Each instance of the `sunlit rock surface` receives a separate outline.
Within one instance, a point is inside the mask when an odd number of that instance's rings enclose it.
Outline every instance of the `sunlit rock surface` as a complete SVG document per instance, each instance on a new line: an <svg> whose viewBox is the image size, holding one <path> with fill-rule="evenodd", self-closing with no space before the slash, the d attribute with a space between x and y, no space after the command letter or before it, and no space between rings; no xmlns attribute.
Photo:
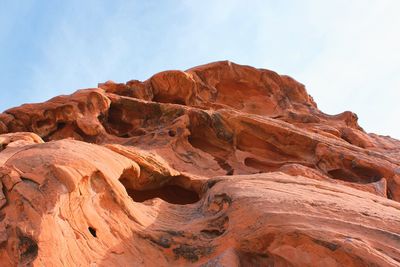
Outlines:
<svg viewBox="0 0 400 267"><path fill-rule="evenodd" d="M281 76L274 72L224 61L209 64L182 71L163 71L143 82L135 80L122 84L109 81L91 89L80 90L71 95L56 97L44 103L23 105L0 113L0 266L324 266L400 266L400 141L388 137L365 133L358 124L356 114L347 111L337 115L328 115L321 112L302 84L287 76Z"/></svg>

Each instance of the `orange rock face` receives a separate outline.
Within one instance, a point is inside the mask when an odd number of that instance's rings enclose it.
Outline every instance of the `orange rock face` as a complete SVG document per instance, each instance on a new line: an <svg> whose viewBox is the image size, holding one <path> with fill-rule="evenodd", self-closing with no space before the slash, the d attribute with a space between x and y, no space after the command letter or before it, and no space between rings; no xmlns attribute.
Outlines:
<svg viewBox="0 0 400 267"><path fill-rule="evenodd" d="M272 71L226 62L216 62L187 70L160 72L144 82L135 80L120 84L109 81L91 89L80 90L70 96L60 96L40 104L28 104L0 113L0 266L324 266L400 266L400 141L387 137L365 133L357 122L357 116L349 111L333 116L322 113L301 84L287 76L281 76Z"/></svg>

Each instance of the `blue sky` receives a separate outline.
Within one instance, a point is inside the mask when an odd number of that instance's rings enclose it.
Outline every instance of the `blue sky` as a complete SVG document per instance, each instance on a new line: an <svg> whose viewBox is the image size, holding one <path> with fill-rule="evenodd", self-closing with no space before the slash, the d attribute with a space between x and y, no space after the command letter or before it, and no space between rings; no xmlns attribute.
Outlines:
<svg viewBox="0 0 400 267"><path fill-rule="evenodd" d="M331 1L309 0L258 1L216 0L187 1L169 0L164 1L80 0L59 1L31 0L1 0L0 5L0 110L30 102L40 102L57 95L71 93L80 88L96 87L97 83L109 80L123 82L133 79L144 80L159 71L170 69L184 69L217 60L228 60L261 68L267 68L293 77L304 84L323 112L334 114L350 109L358 114L361 126L367 131L400 138L400 74L400 0L339 0Z"/></svg>

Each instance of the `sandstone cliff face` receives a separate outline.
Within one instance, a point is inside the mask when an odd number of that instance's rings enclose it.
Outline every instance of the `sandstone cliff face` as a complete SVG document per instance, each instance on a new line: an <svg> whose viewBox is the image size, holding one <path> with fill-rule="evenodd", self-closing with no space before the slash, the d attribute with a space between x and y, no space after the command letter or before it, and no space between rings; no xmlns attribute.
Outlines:
<svg viewBox="0 0 400 267"><path fill-rule="evenodd" d="M93 89L80 90L70 96L59 96L40 104L28 104L8 110L0 115L0 266L334 266L400 266L400 142L391 138L365 133L357 123L357 116L349 111L333 116L322 113L302 85L289 77L267 70L238 65L230 62L217 62L182 71L168 71L156 74L145 82L133 80L123 84L106 82Z"/></svg>

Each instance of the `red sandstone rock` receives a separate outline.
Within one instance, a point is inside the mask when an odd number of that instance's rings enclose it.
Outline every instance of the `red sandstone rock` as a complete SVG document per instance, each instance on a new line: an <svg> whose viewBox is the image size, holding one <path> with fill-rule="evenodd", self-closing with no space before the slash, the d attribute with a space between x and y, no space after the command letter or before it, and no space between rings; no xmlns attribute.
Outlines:
<svg viewBox="0 0 400 267"><path fill-rule="evenodd" d="M322 113L302 85L291 78L271 71L238 65L230 62L217 62L182 71L163 71L143 82L134 80L122 85L109 81L93 89L80 90L70 96L60 96L40 104L29 104L0 113L0 226L0 266L333 266L400 266L400 141L387 137L365 133L357 123L357 116L349 111L333 116Z"/></svg>

